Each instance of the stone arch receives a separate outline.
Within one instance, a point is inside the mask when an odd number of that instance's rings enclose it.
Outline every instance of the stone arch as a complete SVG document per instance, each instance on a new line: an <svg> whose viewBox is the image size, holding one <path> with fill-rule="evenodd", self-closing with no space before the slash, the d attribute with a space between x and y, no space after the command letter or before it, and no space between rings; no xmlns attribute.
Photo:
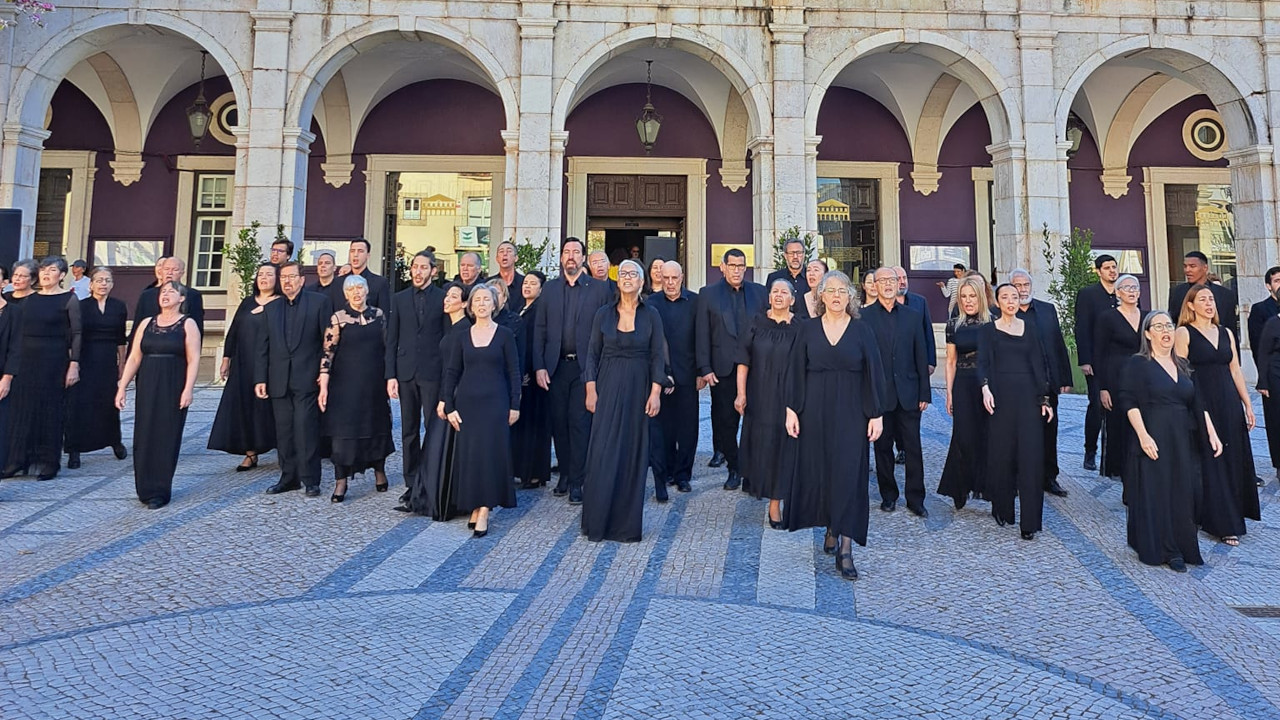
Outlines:
<svg viewBox="0 0 1280 720"><path fill-rule="evenodd" d="M479 39L450 25L419 16L411 29L402 28L399 18L391 17L373 21L348 30L327 43L306 63L289 94L285 114L285 127L306 127L328 83L346 63L359 54L387 43L403 39L405 33L420 33L466 57L480 69L502 101L508 130L517 130L519 125L519 110L516 90L509 72Z"/></svg>
<svg viewBox="0 0 1280 720"><path fill-rule="evenodd" d="M30 127L42 127L46 110L58 85L75 65L99 53L103 44L116 38L129 36L137 26L149 26L162 28L187 38L208 52L227 77L242 113L247 113L250 107L250 97L244 71L229 50L206 30L174 14L151 10L119 10L98 13L55 34L35 53L19 76L11 96L14 100L7 110L6 123L17 123Z"/></svg>
<svg viewBox="0 0 1280 720"><path fill-rule="evenodd" d="M1107 129L1104 143L1100 153L1103 171L1100 177L1105 192L1113 198L1119 198L1128 192L1131 177L1127 171L1130 150L1143 128L1138 127L1137 121L1158 90L1169 82L1170 76L1157 73L1148 77L1131 90L1117 110Z"/></svg>
<svg viewBox="0 0 1280 720"><path fill-rule="evenodd" d="M860 40L839 53L825 65L814 82L805 113L805 127L807 136L816 135L818 113L826 93L839 74L848 66L862 57L899 45L908 44L941 49L956 57L949 62L933 57L944 66L946 73L953 75L970 87L983 107L991 130L993 143L1021 140L1022 134L1022 121L1016 92L992 63L972 46L939 33L905 29L885 31Z"/></svg>
<svg viewBox="0 0 1280 720"><path fill-rule="evenodd" d="M726 78L741 97L747 113L749 134L754 137L770 134L772 116L767 83L760 78L745 58L721 41L684 26L641 25L608 36L584 51L567 72L555 94L551 122L552 132L563 131L580 84L611 59L634 48L648 46L656 41L704 60L713 66Z"/></svg>
<svg viewBox="0 0 1280 720"><path fill-rule="evenodd" d="M944 117L961 82L960 78L944 72L935 83L927 98L919 119L912 145L914 168L911 174L915 190L926 196L938 190L941 175L938 168L938 158L944 137Z"/></svg>
<svg viewBox="0 0 1280 720"><path fill-rule="evenodd" d="M1151 51L1155 60L1168 65L1168 74L1185 80L1205 93L1221 113L1229 140L1235 148L1256 145L1266 134L1267 122L1262 100L1253 95L1245 75L1229 63L1215 56L1212 50L1185 39L1142 35L1121 40L1098 50L1079 64L1061 91L1055 110L1056 126L1064 137L1068 118L1074 101L1087 79L1104 64L1113 59L1142 51ZM1185 67L1177 67L1172 61L1192 61ZM1205 59L1215 57L1214 62Z"/></svg>
<svg viewBox="0 0 1280 720"><path fill-rule="evenodd" d="M105 52L100 52L86 59L106 91L110 109L108 123L114 142L115 158L110 162L115 180L126 186L140 179L144 163L141 157L145 141L145 132L140 119L138 105L129 79L114 58Z"/></svg>

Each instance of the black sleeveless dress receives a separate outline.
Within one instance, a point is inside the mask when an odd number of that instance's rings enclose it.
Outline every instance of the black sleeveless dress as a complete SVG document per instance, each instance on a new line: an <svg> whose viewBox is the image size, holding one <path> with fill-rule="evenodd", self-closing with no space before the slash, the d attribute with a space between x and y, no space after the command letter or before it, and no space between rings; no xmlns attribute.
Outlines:
<svg viewBox="0 0 1280 720"><path fill-rule="evenodd" d="M82 336L80 368L80 381L68 391L66 451L85 453L119 445L121 441L120 417L115 402L119 374L118 351L126 342L125 328L128 310L123 302L115 298L106 298L105 309L99 308L98 301L91 297L80 301Z"/></svg>
<svg viewBox="0 0 1280 720"><path fill-rule="evenodd" d="M157 317L151 317L143 332L140 346L142 359L137 375L133 459L137 496L142 503L157 500L167 503L170 499L173 479L181 446L187 410L179 407L187 372L185 314L175 324L165 327L157 325Z"/></svg>
<svg viewBox="0 0 1280 720"><path fill-rule="evenodd" d="M276 448L276 428L271 400L257 398L254 392L253 370L259 333L266 332L265 305L260 306L255 298L245 298L237 309L225 340L224 355L230 359L229 371L207 445L208 449L239 455L251 453L261 454Z"/></svg>
<svg viewBox="0 0 1280 720"><path fill-rule="evenodd" d="M952 431L949 448L939 483L938 493L951 498L957 509L963 508L971 493L975 499L985 499L984 490L986 472L988 415L984 408L977 366L978 345L980 330L984 326L974 316L962 320L957 317L949 321L946 328L946 344L956 346L956 369L952 387Z"/></svg>

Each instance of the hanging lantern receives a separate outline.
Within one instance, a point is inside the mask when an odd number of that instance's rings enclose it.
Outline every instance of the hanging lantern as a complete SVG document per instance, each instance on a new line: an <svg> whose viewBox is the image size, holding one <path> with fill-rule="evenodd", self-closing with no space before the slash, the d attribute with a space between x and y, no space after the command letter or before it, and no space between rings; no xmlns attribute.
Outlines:
<svg viewBox="0 0 1280 720"><path fill-rule="evenodd" d="M641 141L645 148L646 155L650 155L654 144L661 128L662 116L657 113L651 102L652 73L651 68L652 60L646 60L647 81L646 86L646 102L640 116L636 121L636 128Z"/></svg>

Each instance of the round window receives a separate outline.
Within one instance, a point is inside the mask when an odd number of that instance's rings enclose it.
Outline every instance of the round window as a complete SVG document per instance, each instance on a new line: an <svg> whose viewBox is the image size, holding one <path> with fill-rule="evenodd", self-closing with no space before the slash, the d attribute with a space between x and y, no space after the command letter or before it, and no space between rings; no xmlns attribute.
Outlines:
<svg viewBox="0 0 1280 720"><path fill-rule="evenodd" d="M1227 148L1226 135L1219 113L1212 110L1201 110L1190 114L1184 123L1183 132L1184 145L1190 153L1201 160L1212 161L1220 159Z"/></svg>
<svg viewBox="0 0 1280 720"><path fill-rule="evenodd" d="M209 134L224 144L234 146L236 142L234 134L234 128L238 127L238 107L233 93L228 92L214 99L210 105L210 109L213 115L213 119L209 127Z"/></svg>

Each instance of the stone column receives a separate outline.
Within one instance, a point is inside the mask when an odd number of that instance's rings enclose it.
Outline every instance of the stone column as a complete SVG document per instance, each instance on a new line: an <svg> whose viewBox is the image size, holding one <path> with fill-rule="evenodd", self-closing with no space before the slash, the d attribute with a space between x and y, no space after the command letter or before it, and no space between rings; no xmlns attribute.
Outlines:
<svg viewBox="0 0 1280 720"><path fill-rule="evenodd" d="M816 178L811 179L808 139L805 132L806 88L804 77L804 42L808 27L803 22L803 8L779 8L774 9L774 21L769 26L773 42L773 169L772 199L774 220L767 236L761 235L758 246L763 245L767 252L761 254L758 249L756 263L758 269L772 270L772 248L778 233L795 226L804 231L816 232L816 222L811 227L809 207L815 199L808 192Z"/></svg>
<svg viewBox="0 0 1280 720"><path fill-rule="evenodd" d="M1026 228L1027 209L1025 204L1026 152L1025 142L1005 142L986 147L993 160L994 180L992 194L994 214L994 234L993 241L995 260L994 271L997 277L1005 277L1009 271L1017 267L1029 265L1029 258Z"/></svg>
<svg viewBox="0 0 1280 720"><path fill-rule="evenodd" d="M772 248L776 232L774 224L774 146L772 136L754 137L748 144L752 160L752 171L750 176L752 191L754 242L756 253L756 275L761 280L765 279L761 272L771 272Z"/></svg>
<svg viewBox="0 0 1280 720"><path fill-rule="evenodd" d="M565 176L564 166L565 150L568 139L568 131L551 132L548 156L548 166L546 178L548 188L547 201L548 222L547 235L551 242L546 262L552 267L558 267L559 242L563 233L563 204Z"/></svg>
<svg viewBox="0 0 1280 720"><path fill-rule="evenodd" d="M514 173L505 180L515 192L507 194L514 213L507 212L512 221L507 230L515 241L539 244L545 239L557 240L560 217L560 163L552 163L554 142L551 134L553 50L555 31L558 21L553 17L554 5L549 2L524 2L518 23L520 30L520 123ZM512 170L512 155L508 154L508 168ZM560 158L562 162L564 144L561 140Z"/></svg>
<svg viewBox="0 0 1280 720"><path fill-rule="evenodd" d="M1266 297L1264 278L1267 269L1280 263L1280 252L1277 245L1276 189L1274 148L1269 145L1257 145L1228 151L1223 155L1228 159L1231 171L1233 214L1239 301L1245 309Z"/></svg>
<svg viewBox="0 0 1280 720"><path fill-rule="evenodd" d="M296 246L302 246L305 230L305 218L310 146L316 138L315 134L300 128L287 128L283 130L282 161L282 174L279 189L280 194L278 218L278 224L284 224L284 234L293 240Z"/></svg>
<svg viewBox="0 0 1280 720"><path fill-rule="evenodd" d="M243 216L234 220L235 225L244 226L256 220L273 231L260 233L259 238L267 250L277 223L284 224L286 233L297 245L303 242L302 218L305 212L305 192L295 192L295 181L305 189L306 167L305 156L313 135L300 128L289 128L287 136L284 120L288 86L287 74L290 34L294 14L287 11L262 10L253 12L253 73L250 85L250 107L247 117L248 137L243 146L237 142L237 164L244 163L243 180L237 172L237 180L244 191Z"/></svg>
<svg viewBox="0 0 1280 720"><path fill-rule="evenodd" d="M0 141L0 207L22 210L19 256L28 257L32 253L39 181L43 143L51 134L46 130L17 123L5 123Z"/></svg>

